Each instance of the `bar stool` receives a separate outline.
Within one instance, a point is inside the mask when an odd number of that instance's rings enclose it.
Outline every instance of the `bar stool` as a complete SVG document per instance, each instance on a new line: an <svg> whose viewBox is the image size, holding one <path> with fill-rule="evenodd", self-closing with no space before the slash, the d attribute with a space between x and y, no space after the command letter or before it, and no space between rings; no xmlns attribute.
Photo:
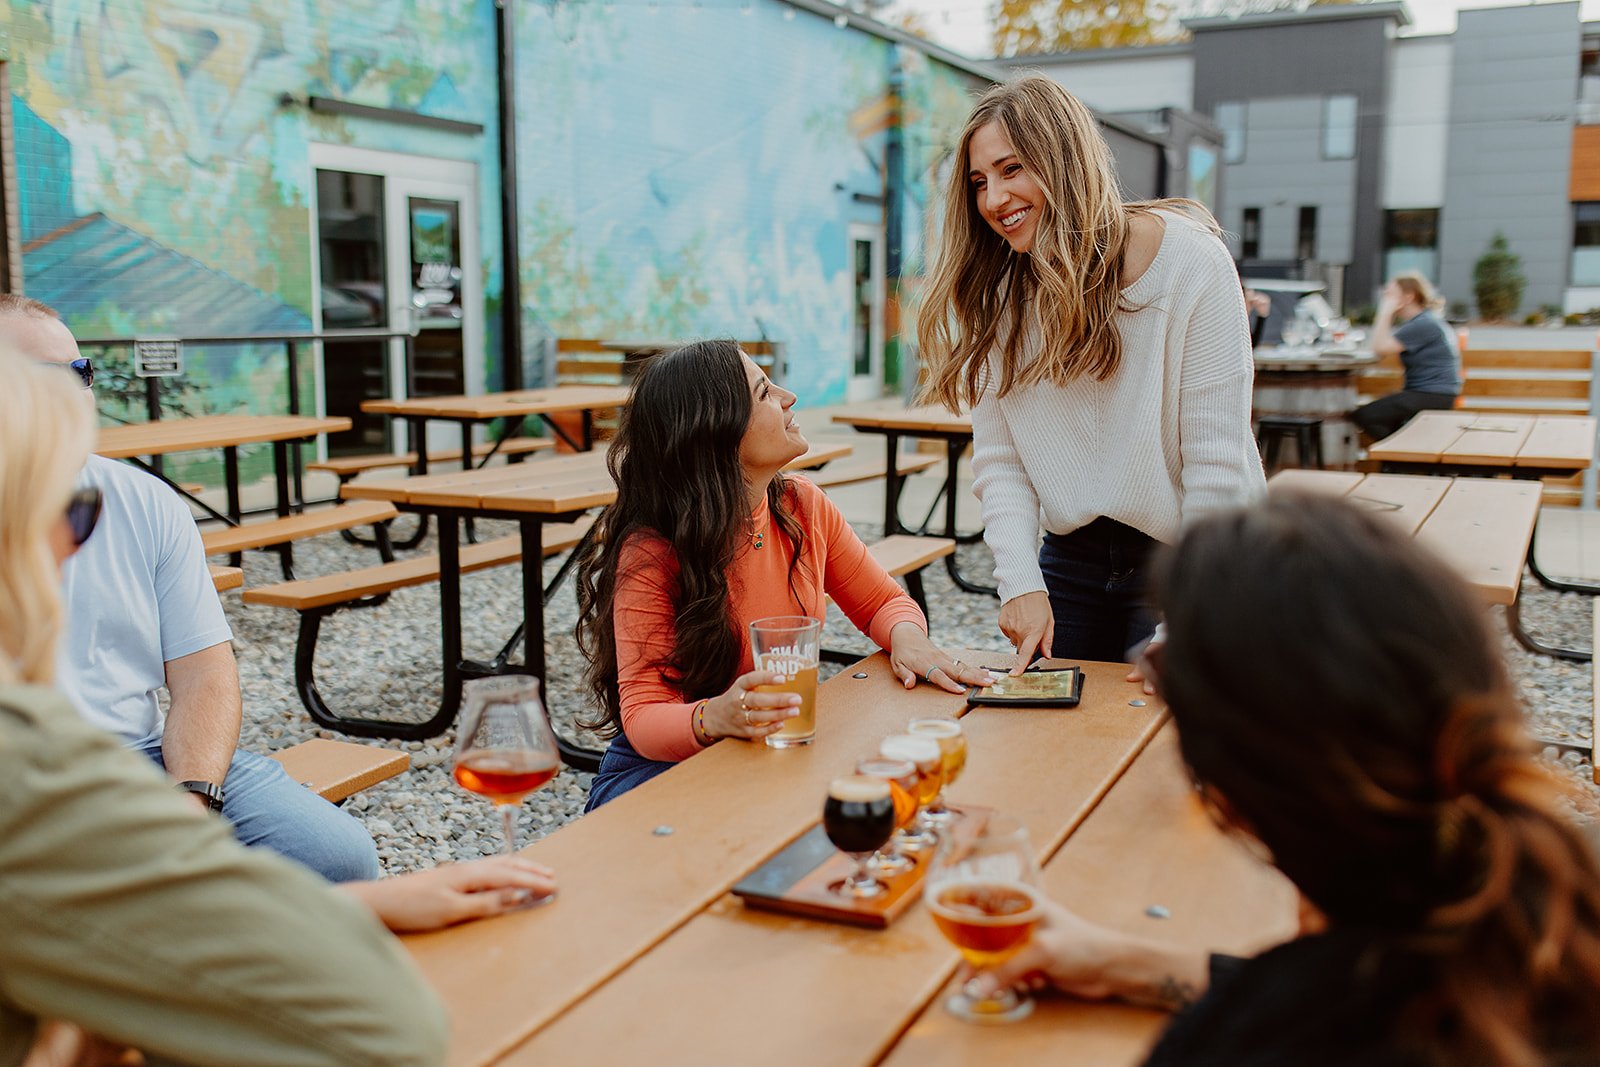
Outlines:
<svg viewBox="0 0 1600 1067"><path fill-rule="evenodd" d="M1324 465L1321 443L1322 418L1316 416L1275 415L1260 417L1257 430L1258 447L1262 450L1264 466L1270 471L1277 467L1279 454L1283 440L1288 439L1295 441L1298 466L1304 468L1323 469Z"/></svg>

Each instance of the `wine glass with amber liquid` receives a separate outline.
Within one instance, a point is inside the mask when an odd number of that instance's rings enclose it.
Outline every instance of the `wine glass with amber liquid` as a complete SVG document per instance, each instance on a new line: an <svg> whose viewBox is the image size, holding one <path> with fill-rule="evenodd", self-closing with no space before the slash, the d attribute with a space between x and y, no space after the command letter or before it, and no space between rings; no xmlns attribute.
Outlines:
<svg viewBox="0 0 1600 1067"><path fill-rule="evenodd" d="M540 698L538 679L525 675L502 675L467 682L454 759L454 778L459 787L490 799L502 815L504 854L515 853L515 821L521 801L554 778L561 768L557 746Z"/></svg>
<svg viewBox="0 0 1600 1067"><path fill-rule="evenodd" d="M938 928L976 971L997 966L1024 949L1044 914L1044 900L1039 888L1039 869L1027 832L1015 818L995 812L975 834L946 834L929 865L923 897ZM961 1019L978 1022L1011 1022L1032 1013L1034 1002L1026 993L1004 987L986 998L970 982L945 1000L946 1010Z"/></svg>

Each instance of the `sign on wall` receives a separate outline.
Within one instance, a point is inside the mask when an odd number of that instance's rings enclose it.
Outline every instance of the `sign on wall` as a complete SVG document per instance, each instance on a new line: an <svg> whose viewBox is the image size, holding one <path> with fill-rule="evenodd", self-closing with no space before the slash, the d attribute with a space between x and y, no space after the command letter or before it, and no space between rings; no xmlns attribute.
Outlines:
<svg viewBox="0 0 1600 1067"><path fill-rule="evenodd" d="M182 372L182 358L181 343L176 340L136 340L133 347L134 373L141 378L179 376Z"/></svg>

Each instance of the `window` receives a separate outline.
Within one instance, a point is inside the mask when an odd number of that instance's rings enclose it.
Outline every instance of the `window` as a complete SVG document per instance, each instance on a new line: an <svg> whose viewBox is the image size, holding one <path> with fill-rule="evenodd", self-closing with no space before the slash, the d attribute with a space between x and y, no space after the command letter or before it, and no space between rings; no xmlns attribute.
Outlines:
<svg viewBox="0 0 1600 1067"><path fill-rule="evenodd" d="M1261 221L1261 209L1257 207L1248 207L1243 209L1243 220L1241 228L1241 259L1254 259L1260 257Z"/></svg>
<svg viewBox="0 0 1600 1067"><path fill-rule="evenodd" d="M1241 102L1218 103L1215 110L1215 119L1223 135L1223 148L1224 162L1230 164L1242 163L1245 155L1246 105Z"/></svg>
<svg viewBox="0 0 1600 1067"><path fill-rule="evenodd" d="M1600 202L1574 203L1574 229L1570 284L1574 286L1600 286Z"/></svg>
<svg viewBox="0 0 1600 1067"><path fill-rule="evenodd" d="M1354 95L1338 95L1325 98L1323 104L1322 154L1324 158L1332 160L1353 159L1355 155L1357 114L1357 101Z"/></svg>
<svg viewBox="0 0 1600 1067"><path fill-rule="evenodd" d="M1415 271L1434 281L1438 281L1438 233L1440 212L1438 208L1388 209L1384 214L1383 247L1384 262L1383 277L1385 281L1404 271Z"/></svg>
<svg viewBox="0 0 1600 1067"><path fill-rule="evenodd" d="M1316 259L1317 237L1317 218L1318 210L1316 206L1301 206L1298 213L1296 256L1303 261L1312 261Z"/></svg>

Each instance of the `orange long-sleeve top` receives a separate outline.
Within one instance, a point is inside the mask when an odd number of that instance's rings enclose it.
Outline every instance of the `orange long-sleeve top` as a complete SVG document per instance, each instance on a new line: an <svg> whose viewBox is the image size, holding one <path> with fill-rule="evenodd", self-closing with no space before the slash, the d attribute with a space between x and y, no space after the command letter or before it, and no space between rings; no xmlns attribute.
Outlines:
<svg viewBox="0 0 1600 1067"><path fill-rule="evenodd" d="M927 623L920 609L868 552L831 500L807 479L791 476L789 503L804 533L802 564L793 573L793 595L790 586L791 545L772 522L765 500L752 516L753 529L762 533L763 547L742 546L729 572L729 608L741 646L738 674L754 669L747 625L756 618L800 614L822 619L828 595L857 627L881 648L888 648L893 626L910 621L926 633ZM676 615L672 600L678 565L672 546L656 534L634 534L620 553L613 613L616 638L622 725L628 740L640 755L653 760L681 761L704 749L693 734L693 705L718 693L683 693L664 674L675 641Z"/></svg>

